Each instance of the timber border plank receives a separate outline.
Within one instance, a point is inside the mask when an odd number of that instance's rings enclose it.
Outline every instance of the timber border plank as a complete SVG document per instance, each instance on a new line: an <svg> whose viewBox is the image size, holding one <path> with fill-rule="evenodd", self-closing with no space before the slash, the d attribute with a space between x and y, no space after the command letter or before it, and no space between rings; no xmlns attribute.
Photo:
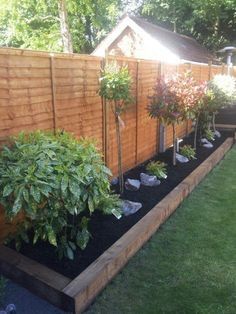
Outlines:
<svg viewBox="0 0 236 314"><path fill-rule="evenodd" d="M78 314L85 310L94 299L108 283L121 269L128 261L150 238L155 233L159 227L175 210L180 204L225 155L233 145L233 138L227 138L225 142L188 176L154 207L138 222L97 259L90 265L78 276L72 280L30 259L15 251L4 246L0 246L0 270L3 274L21 284L35 293L57 306L65 310Z"/></svg>

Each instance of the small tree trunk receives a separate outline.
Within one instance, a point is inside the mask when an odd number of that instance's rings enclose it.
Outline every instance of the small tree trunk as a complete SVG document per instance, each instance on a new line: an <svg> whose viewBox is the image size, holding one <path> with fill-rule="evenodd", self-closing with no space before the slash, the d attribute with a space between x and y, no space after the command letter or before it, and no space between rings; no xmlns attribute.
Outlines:
<svg viewBox="0 0 236 314"><path fill-rule="evenodd" d="M212 124L213 132L217 131L216 130L215 123L215 112L213 112L212 115Z"/></svg>
<svg viewBox="0 0 236 314"><path fill-rule="evenodd" d="M122 150L121 137L120 130L119 115L116 111L115 113L115 117L116 133L117 144L118 160L118 165L119 181L120 193L122 194L124 191L124 180L123 175L122 158Z"/></svg>
<svg viewBox="0 0 236 314"><path fill-rule="evenodd" d="M175 167L176 163L176 135L175 128L175 124L172 124L173 134L173 164Z"/></svg>
<svg viewBox="0 0 236 314"><path fill-rule="evenodd" d="M62 41L63 47L63 52L72 53L73 53L73 49L71 35L69 28L67 16L67 12L66 7L65 0L59 0L58 3L58 7L60 22L60 28Z"/></svg>
<svg viewBox="0 0 236 314"><path fill-rule="evenodd" d="M193 146L196 151L197 143L197 137L198 129L199 119L199 115L197 115L195 127L194 134L194 145Z"/></svg>

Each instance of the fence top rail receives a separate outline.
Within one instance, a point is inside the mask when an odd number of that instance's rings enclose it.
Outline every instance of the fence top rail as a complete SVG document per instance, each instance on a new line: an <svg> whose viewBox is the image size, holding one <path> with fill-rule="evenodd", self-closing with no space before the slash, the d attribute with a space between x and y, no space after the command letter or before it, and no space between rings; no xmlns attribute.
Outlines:
<svg viewBox="0 0 236 314"><path fill-rule="evenodd" d="M51 57L60 58L74 59L83 60L95 60L100 61L104 59L103 57L100 57L87 54L68 53L56 52L42 51L27 49L14 48L4 47L0 47L0 55L11 55L35 57L40 57L47 58ZM156 63L158 64L163 63L168 65L169 64L165 62L161 62L158 60L151 60L131 57L111 55L109 55L107 60L112 60L132 62L153 63L151 64ZM176 66L184 64L189 64L203 66L209 66L209 64L205 63L201 63L190 61L185 60L181 59L179 64L174 65L170 64L171 65ZM213 67L218 67L225 66L225 64L220 65L216 65L212 64Z"/></svg>
<svg viewBox="0 0 236 314"><path fill-rule="evenodd" d="M66 53L54 52L42 51L27 49L12 48L6 47L0 47L0 55L13 55L22 56L37 57L41 57L48 58L54 56L52 57L59 58L79 59L85 59L101 61L104 58L86 54Z"/></svg>

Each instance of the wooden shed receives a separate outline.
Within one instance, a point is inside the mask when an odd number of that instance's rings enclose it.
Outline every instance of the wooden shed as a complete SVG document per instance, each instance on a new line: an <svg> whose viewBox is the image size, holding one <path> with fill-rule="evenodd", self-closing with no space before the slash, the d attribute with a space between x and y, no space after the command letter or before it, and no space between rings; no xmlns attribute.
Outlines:
<svg viewBox="0 0 236 314"><path fill-rule="evenodd" d="M181 60L185 62L188 61L202 63L208 63L211 61L215 62L215 57L206 48L201 45L194 39L190 37L173 32L148 22L142 18L125 15L117 25L97 47L92 53L92 55L104 57L107 52L110 55L114 55L162 61L167 63L178 64Z"/></svg>

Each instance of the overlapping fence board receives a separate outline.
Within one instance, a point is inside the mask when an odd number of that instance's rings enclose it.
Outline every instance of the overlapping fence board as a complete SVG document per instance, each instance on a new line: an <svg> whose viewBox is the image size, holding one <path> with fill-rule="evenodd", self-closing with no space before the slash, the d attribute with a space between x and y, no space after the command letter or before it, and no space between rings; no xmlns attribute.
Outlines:
<svg viewBox="0 0 236 314"><path fill-rule="evenodd" d="M38 129L49 130L62 129L73 133L78 137L91 137L96 139L98 148L104 153L107 164L111 169L114 175L117 175L117 149L114 116L108 103L104 104L98 93L100 72L104 64L104 59L87 55L63 54L5 48L0 48L0 144L5 142L8 136L15 135L22 130L27 132ZM123 163L124 171L150 158L158 152L159 144L159 123L154 119L150 119L146 109L149 101L148 96L153 95L153 88L159 75L170 76L175 73L183 73L189 69L197 80L207 80L216 74L228 72L226 66L221 66L185 63L179 65L161 64L157 61L140 60L132 58L120 57L109 57L108 61L116 60L120 65L127 65L132 78L132 93L134 97L134 101L122 116L125 125L122 131ZM180 138L186 135L191 129L191 122L179 124L176 128L176 136ZM172 128L167 126L165 134L165 148L169 147L172 143ZM231 68L231 74L236 75L235 68ZM0 212L0 222L3 213ZM1 229L6 232L7 227Z"/></svg>
<svg viewBox="0 0 236 314"><path fill-rule="evenodd" d="M159 137L159 125L158 121L152 119L148 116L147 111L147 106L149 101L148 96L151 96L153 93L153 88L155 84L157 79L160 75L160 64L156 62L144 61L138 63L138 77L137 100L137 109L138 107L137 116L137 163L140 163L146 160L152 156L158 151Z"/></svg>
<svg viewBox="0 0 236 314"><path fill-rule="evenodd" d="M55 93L56 115L56 122L57 128L72 132L78 137L89 137L96 138L99 148L102 149L102 131L103 127L102 114L102 104L101 99L97 92L99 88L99 80L101 68L100 60L89 60L84 59L78 60L74 59L68 60L54 57L55 81Z"/></svg>

